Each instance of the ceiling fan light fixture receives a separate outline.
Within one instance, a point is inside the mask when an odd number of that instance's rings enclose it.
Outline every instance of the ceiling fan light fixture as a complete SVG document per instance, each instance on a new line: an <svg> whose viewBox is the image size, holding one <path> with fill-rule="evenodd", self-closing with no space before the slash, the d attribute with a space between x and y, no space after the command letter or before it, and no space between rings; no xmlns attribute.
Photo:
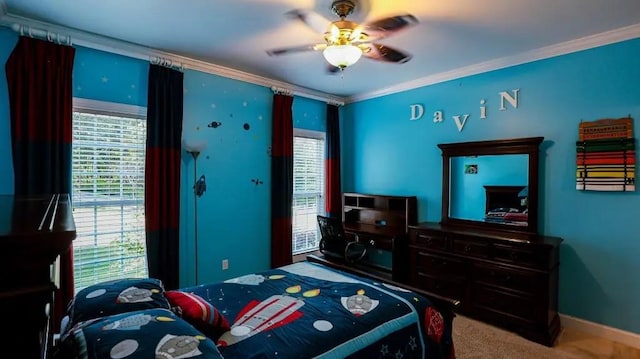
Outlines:
<svg viewBox="0 0 640 359"><path fill-rule="evenodd" d="M359 60L362 55L362 51L359 47L352 45L331 45L326 48L323 52L325 59L332 65L341 69L345 68L354 64Z"/></svg>

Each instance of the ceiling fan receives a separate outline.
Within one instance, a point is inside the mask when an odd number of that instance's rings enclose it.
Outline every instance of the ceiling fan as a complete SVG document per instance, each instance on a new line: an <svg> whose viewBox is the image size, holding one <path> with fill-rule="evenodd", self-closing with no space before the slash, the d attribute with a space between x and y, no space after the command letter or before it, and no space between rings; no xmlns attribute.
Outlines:
<svg viewBox="0 0 640 359"><path fill-rule="evenodd" d="M301 21L324 36L325 43L313 44L267 50L267 55L276 56L305 51L322 51L325 58L330 65L329 72L336 72L354 64L363 56L374 60L395 63L405 63L411 59L411 55L407 53L379 43L373 42L384 38L418 23L417 19L412 15L408 14L388 17L360 24L346 19L348 15L352 14L356 6L355 1L343 0L334 0L330 10L341 19L332 22L316 12L300 9L287 12L288 16Z"/></svg>

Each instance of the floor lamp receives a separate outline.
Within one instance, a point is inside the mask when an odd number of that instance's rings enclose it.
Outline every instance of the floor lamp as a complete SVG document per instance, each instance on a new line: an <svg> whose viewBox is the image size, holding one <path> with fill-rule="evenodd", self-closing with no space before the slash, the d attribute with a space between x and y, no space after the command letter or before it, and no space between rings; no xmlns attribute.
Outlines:
<svg viewBox="0 0 640 359"><path fill-rule="evenodd" d="M194 199L194 246L195 278L195 284L198 285L198 211L197 198L202 196L206 189L206 184L204 175L197 179L197 159L200 154L206 147L206 142L185 142L184 146L187 153L191 154L194 160L194 183L193 187Z"/></svg>

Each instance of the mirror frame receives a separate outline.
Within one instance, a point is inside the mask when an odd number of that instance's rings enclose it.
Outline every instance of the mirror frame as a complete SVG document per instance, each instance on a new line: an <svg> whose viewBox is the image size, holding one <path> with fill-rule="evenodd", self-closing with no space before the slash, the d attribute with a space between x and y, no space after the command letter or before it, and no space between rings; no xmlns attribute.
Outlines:
<svg viewBox="0 0 640 359"><path fill-rule="evenodd" d="M443 162L442 183L442 210L441 225L445 226L464 227L502 234L511 234L538 235L539 185L539 149L544 137L523 138L455 143L441 144L436 145L441 149ZM460 156L483 155L500 155L503 154L529 154L528 173L528 225L520 227L501 224L455 218L449 216L450 196L450 167L451 157Z"/></svg>

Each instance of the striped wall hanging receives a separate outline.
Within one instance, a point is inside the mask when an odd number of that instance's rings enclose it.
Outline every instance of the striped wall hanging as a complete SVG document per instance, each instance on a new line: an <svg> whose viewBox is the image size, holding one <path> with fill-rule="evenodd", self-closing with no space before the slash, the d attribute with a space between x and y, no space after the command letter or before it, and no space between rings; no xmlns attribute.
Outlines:
<svg viewBox="0 0 640 359"><path fill-rule="evenodd" d="M594 191L635 191L635 139L633 135L633 121L631 117L616 119L604 119L587 122L580 122L579 127L579 139L576 143L577 153L576 189Z"/></svg>

